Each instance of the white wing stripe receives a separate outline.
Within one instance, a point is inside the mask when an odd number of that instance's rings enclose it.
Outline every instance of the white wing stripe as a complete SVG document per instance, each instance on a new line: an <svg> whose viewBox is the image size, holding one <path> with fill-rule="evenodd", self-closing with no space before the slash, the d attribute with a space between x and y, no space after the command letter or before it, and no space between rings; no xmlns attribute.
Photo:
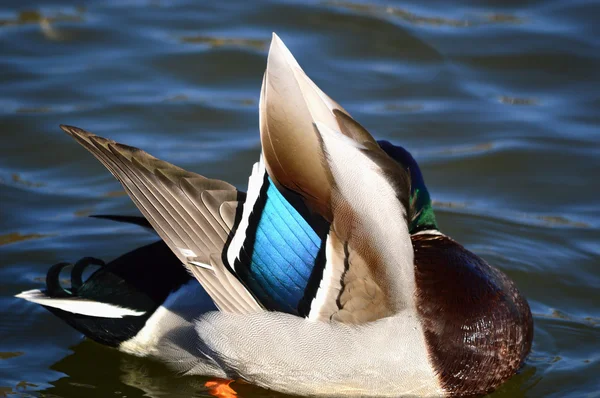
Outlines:
<svg viewBox="0 0 600 398"><path fill-rule="evenodd" d="M341 285L342 273L333 266L333 248L331 242L330 235L328 234L326 239L325 252L326 261L324 267L322 278L319 287L310 307L310 311L308 317L309 320L321 320L321 312L328 304L330 307L332 300L332 295L336 296L340 293Z"/></svg>
<svg viewBox="0 0 600 398"><path fill-rule="evenodd" d="M251 176L249 177L248 188L246 199L243 205L243 211L240 223L230 244L227 253L227 260L231 268L235 270L235 261L239 255L246 239L246 234L249 224L249 218L259 197L264 180L265 170L265 165L261 154L259 161L254 164Z"/></svg>

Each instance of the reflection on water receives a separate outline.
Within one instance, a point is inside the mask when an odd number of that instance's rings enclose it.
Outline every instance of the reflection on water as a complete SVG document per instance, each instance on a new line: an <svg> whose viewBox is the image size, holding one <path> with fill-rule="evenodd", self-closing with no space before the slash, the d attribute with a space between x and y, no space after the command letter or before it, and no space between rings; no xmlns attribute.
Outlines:
<svg viewBox="0 0 600 398"><path fill-rule="evenodd" d="M0 235L0 246L32 239L38 239L46 237L51 235L37 234L38 233L23 234L16 232L12 232L14 233L9 233Z"/></svg>
<svg viewBox="0 0 600 398"><path fill-rule="evenodd" d="M400 8L392 6L379 4L374 4L332 0L324 3L337 7L344 8L361 13L374 15L381 17L390 16L397 18L403 22L420 25L425 25L434 27L445 26L456 28L475 27L485 24L493 24L497 23L504 24L510 23L514 24L525 23L522 19L514 15L493 13L483 13L467 16L461 19L456 19L433 16L429 17ZM427 10L428 13L435 12L435 10Z"/></svg>
<svg viewBox="0 0 600 398"><path fill-rule="evenodd" d="M267 51L269 42L266 40L239 38L224 38L200 36L184 36L179 39L184 43L191 43L206 44L212 47L224 47L228 46L237 47L249 47L258 50Z"/></svg>
<svg viewBox="0 0 600 398"><path fill-rule="evenodd" d="M45 15L40 10L22 10L17 13L15 17L6 19L0 18L0 27L29 24L49 24L61 22L82 22L83 18L84 8L76 8L73 13L68 14L61 12Z"/></svg>
<svg viewBox="0 0 600 398"><path fill-rule="evenodd" d="M287 43L309 75L377 137L403 144L416 155L432 193L440 228L511 276L530 301L536 325L533 351L524 370L495 393L493 397L591 397L600 390L600 311L596 303L600 302L600 216L598 210L600 159L599 34L597 26L598 2L552 0L362 1L316 1L208 2L143 0L102 2L63 0L31 1L6 0L0 4L0 110L2 142L0 160L0 396L107 397L207 396L206 379L173 375L160 364L124 355L86 340L43 309L11 297L19 291L42 287L48 265L91 255L107 260L149 242L149 236L137 228L86 217L92 214L136 214L134 205L103 167L56 128L61 123L71 124L137 147L180 166L245 187L251 166L259 155L258 98L271 32L276 31ZM237 382L231 386L243 397L280 395Z"/></svg>

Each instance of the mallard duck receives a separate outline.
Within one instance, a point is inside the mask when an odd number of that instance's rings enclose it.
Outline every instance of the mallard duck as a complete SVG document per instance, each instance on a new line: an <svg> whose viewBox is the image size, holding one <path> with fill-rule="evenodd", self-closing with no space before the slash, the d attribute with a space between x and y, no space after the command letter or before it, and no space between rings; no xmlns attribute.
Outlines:
<svg viewBox="0 0 600 398"><path fill-rule="evenodd" d="M406 149L375 138L311 81L279 38L273 35L261 92L259 109L262 153L251 174L246 194L228 183L195 174L158 159L142 151L67 125L60 127L94 155L116 177L162 241L155 245L161 255L121 258L94 273L86 282L81 281L82 270L90 259L74 266L72 291L54 286L58 267L49 273L47 290L23 292L20 296L43 305L91 338L133 354L157 358L184 374L243 380L273 390L291 394L329 396L471 396L489 393L510 377L522 366L531 346L533 327L529 305L509 278L439 230L427 188L417 163Z"/></svg>

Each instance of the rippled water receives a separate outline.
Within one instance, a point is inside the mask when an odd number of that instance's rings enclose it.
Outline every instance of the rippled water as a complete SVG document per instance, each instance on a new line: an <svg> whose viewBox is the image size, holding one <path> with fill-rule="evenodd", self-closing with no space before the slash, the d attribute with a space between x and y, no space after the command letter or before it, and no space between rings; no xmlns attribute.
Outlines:
<svg viewBox="0 0 600 398"><path fill-rule="evenodd" d="M183 167L245 187L250 168L259 153L257 104L270 34L275 30L286 42L310 76L378 137L392 140L409 148L419 161L435 201L441 229L510 275L530 301L536 325L533 351L524 369L493 397L600 397L600 216L598 209L600 162L600 32L597 27L600 3L585 0L348 2L344 1L205 2L156 0L96 1L53 0L24 2L8 0L0 6L0 395L81 397L204 396L203 378L176 378L161 365L128 356L81 339L80 335L42 308L11 297L22 290L41 287L49 265L90 255L108 260L153 238L137 228L86 218L93 213L135 214L136 210L117 183L97 161L57 128L59 122L75 125L146 150ZM236 383L240 396L277 395Z"/></svg>

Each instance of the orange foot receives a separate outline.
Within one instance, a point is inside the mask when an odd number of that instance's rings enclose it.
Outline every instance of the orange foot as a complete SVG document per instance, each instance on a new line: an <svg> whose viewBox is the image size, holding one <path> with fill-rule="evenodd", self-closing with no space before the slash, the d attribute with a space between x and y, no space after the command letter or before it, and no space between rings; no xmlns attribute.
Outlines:
<svg viewBox="0 0 600 398"><path fill-rule="evenodd" d="M229 385L234 381L232 380L215 379L215 380L208 381L204 384L209 390L209 394L215 397L222 398L230 398L237 397L237 393Z"/></svg>

